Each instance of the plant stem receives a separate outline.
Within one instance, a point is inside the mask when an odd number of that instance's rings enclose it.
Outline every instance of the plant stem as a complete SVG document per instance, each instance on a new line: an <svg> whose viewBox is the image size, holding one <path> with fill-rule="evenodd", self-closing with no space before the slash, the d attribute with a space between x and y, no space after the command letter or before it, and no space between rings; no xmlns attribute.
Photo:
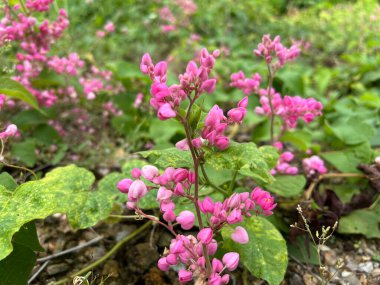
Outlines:
<svg viewBox="0 0 380 285"><path fill-rule="evenodd" d="M71 279L86 273L99 265L105 261L110 257L125 243L129 241L134 238L145 230L152 225L152 221L149 221L126 237L120 241L109 251L102 257L84 268L81 270L73 274L68 278L63 279L53 284L55 285L64 284L69 281L68 280L70 277Z"/></svg>
<svg viewBox="0 0 380 285"><path fill-rule="evenodd" d="M309 187L305 192L304 196L306 200L309 200L315 188L318 184L321 181L325 179L336 178L368 178L368 176L364 174L360 173L327 173L319 176L319 177L312 181Z"/></svg>
<svg viewBox="0 0 380 285"><path fill-rule="evenodd" d="M268 88L267 86L268 99L271 112L270 117L270 139L272 146L274 143L274 110L272 102L272 95L271 93L273 85L273 80L274 74L271 69L270 64L267 65L268 69Z"/></svg>
<svg viewBox="0 0 380 285"><path fill-rule="evenodd" d="M235 170L234 174L229 187L228 194L229 195L231 195L235 184L236 179L238 172L238 170Z"/></svg>
<svg viewBox="0 0 380 285"><path fill-rule="evenodd" d="M193 105L195 100L192 100L190 96L189 97L190 102L187 111L186 118L182 120L186 135L188 145L192 156L194 168L195 181L194 182L194 197L193 202L196 212L198 222L200 230L204 229L200 210L198 203L199 189L199 158L196 153L194 146L192 144L192 137L190 132L190 128L188 123L191 111ZM202 250L205 258L207 272L209 276L211 273L211 264L210 259L207 252L206 246L202 244ZM197 93L196 93L195 97L196 99Z"/></svg>

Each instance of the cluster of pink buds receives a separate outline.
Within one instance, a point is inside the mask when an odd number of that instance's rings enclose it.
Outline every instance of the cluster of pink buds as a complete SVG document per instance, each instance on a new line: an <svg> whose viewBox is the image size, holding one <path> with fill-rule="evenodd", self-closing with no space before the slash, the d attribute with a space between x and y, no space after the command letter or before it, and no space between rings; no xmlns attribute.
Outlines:
<svg viewBox="0 0 380 285"><path fill-rule="evenodd" d="M123 86L119 83L118 85L114 85L110 83L112 76L112 71L102 70L98 69L96 66L92 66L91 71L87 73L79 79L79 83L83 86L83 90L85 95L88 100L94 100L97 94L103 91L107 92L109 94L116 94L124 90Z"/></svg>
<svg viewBox="0 0 380 285"><path fill-rule="evenodd" d="M174 198L179 197L185 197L194 202L191 189L195 182L195 172L182 168L167 168L161 173L155 166L146 165L141 168L134 168L131 172L132 179L127 178L120 181L117 186L120 191L128 195L127 207L143 217L150 218L139 207L139 200L153 189L158 189L156 198L159 203L163 218L166 224L154 219L169 230L175 237L171 242L169 249L158 262L158 267L164 271L168 271L170 267L180 264L184 265L185 269L180 270L178 274L180 283L190 282L194 278L212 284L227 284L230 277L224 270L234 271L237 267L239 260L239 254L232 252L226 253L221 261L214 257L211 263L211 272L207 268L206 261L217 252L218 244L214 236L225 224L235 224L243 221L244 217L251 217L253 212L257 214L271 215L273 210L276 206L274 199L268 192L257 187L251 192L235 193L223 202L215 202L209 197L197 201L198 208L207 218L208 227L201 227L197 236L177 234L174 229L175 222L180 225L183 230L191 230L194 226L195 215L192 211L184 210L176 216L174 212L175 207ZM243 227L237 226L231 236L235 242L243 244L248 243L249 239L248 233Z"/></svg>
<svg viewBox="0 0 380 285"><path fill-rule="evenodd" d="M282 67L287 61L293 60L299 56L300 50L297 44L292 45L290 48L287 48L282 45L281 42L280 36L277 36L272 40L269 35L264 35L262 39L262 43L259 44L257 49L254 50L254 54L258 56L264 57L267 64L271 64L273 68L278 69ZM273 65L273 57L277 58L277 62Z"/></svg>
<svg viewBox="0 0 380 285"><path fill-rule="evenodd" d="M177 18L174 15L171 9L167 6L165 6L159 10L159 16L163 23L161 26L162 33L168 33L176 30L180 26L187 26L189 22L188 17L195 13L197 9L197 5L191 0L177 0L175 4L180 8L181 15L177 15ZM178 18L181 20L176 19Z"/></svg>
<svg viewBox="0 0 380 285"><path fill-rule="evenodd" d="M69 75L74 76L78 75L78 69L83 68L84 64L84 63L79 57L77 53L71 53L67 58L65 57L60 58L57 56L53 56L47 63L50 68L59 74L65 74Z"/></svg>
<svg viewBox="0 0 380 285"><path fill-rule="evenodd" d="M157 196L157 200L160 204L160 209L163 214L164 221L171 222L177 221L183 229L187 230L193 227L194 223L194 214L189 211L184 211L179 214L177 218L174 213L175 205L171 198L182 196L186 196L190 194L190 189L194 181L194 173L184 168L167 168L161 175L155 166L147 165L141 168L143 169L134 168L131 173L131 176L136 180L128 179L123 179L118 184L118 189L122 192L128 194L128 199L129 201L127 205L130 209L137 209L139 200L147 194L150 189L158 189ZM155 184L155 186L147 186L145 182L140 178L143 178L151 183Z"/></svg>
<svg viewBox="0 0 380 285"><path fill-rule="evenodd" d="M315 155L308 158L303 159L302 163L303 165L304 170L306 173L308 177L313 176L316 174L322 174L327 173L327 169L324 164L324 161L318 156Z"/></svg>
<svg viewBox="0 0 380 285"><path fill-rule="evenodd" d="M27 0L26 3L26 7L32 11L44 12L49 10L50 6L50 4L55 0Z"/></svg>
<svg viewBox="0 0 380 285"><path fill-rule="evenodd" d="M76 98L76 93L73 86L61 87L57 89L49 89L41 90L32 85L34 79L38 77L43 70L47 69L63 75L73 77L81 74L80 82L83 86L85 95L89 99L95 98L96 94L101 91L105 91L112 94L122 91L121 84L114 86L109 82L111 79L111 73L107 71L99 71L97 72L93 69L85 75L84 63L76 53L71 53L67 57L49 56L49 52L51 48L61 37L63 33L69 26L69 22L67 14L65 10L61 9L56 21L50 22L46 19L41 23L36 19L42 17L39 15L33 16L39 13L48 11L53 0L27 0L26 5L27 11L21 11L19 4L12 7L4 6L5 17L0 20L0 46L4 44L6 40L19 41L22 52L17 53L17 58L16 69L18 73L14 78L26 87L36 98L41 106L51 107L58 99L57 95L69 95L70 98ZM107 32L111 33L115 29L111 22L104 27Z"/></svg>
<svg viewBox="0 0 380 285"><path fill-rule="evenodd" d="M218 246L216 240L212 239L212 234L208 241L203 238L201 241L199 236L205 236L201 230L199 233L197 238L191 235L186 236L182 235L177 235L176 239L172 239L169 250L165 254L158 262L158 267L163 271L168 271L172 265L174 266L180 263L185 265L186 269L181 269L178 273L180 283L186 283L192 281L194 277L205 282L208 278L207 285L213 285L228 284L230 278L229 274L223 273L226 269L233 272L237 267L239 263L239 254L235 252L226 253L223 257L221 262L218 258L213 258L211 265L211 274L207 273L205 256L204 258L202 247L206 245L207 254L211 256L215 254ZM206 233L206 229L202 230Z"/></svg>
<svg viewBox="0 0 380 285"><path fill-rule="evenodd" d="M273 175L280 174L293 175L297 175L298 173L298 168L289 164L293 161L294 157L294 154L288 151L282 152L284 147L282 143L280 142L275 142L273 146L277 148L281 154L280 155L279 159L275 168L271 170L271 174Z"/></svg>
<svg viewBox="0 0 380 285"><path fill-rule="evenodd" d="M216 231L226 224L235 224L243 221L244 216L251 217L253 210L258 214L262 213L267 216L271 215L273 209L278 205L274 203L274 199L269 192L265 191L258 187L255 187L252 192L235 193L230 197L226 199L223 203L219 202L214 202L210 197L206 197L203 201L199 201L200 210L205 214L210 216L210 224L213 231ZM232 238L239 243L248 243L248 236L243 228L240 226L238 233L235 232ZM255 207L260 205L260 208Z"/></svg>
<svg viewBox="0 0 380 285"><path fill-rule="evenodd" d="M272 87L271 94L271 100L274 114L282 118L287 127L292 129L296 127L299 119L302 119L304 122L309 123L313 121L317 116L321 116L323 107L322 103L318 101L313 98L303 98L299 96L285 96L282 98L281 94L277 92ZM255 108L255 112L260 115L266 115L270 116L272 113L271 111L268 93L266 89L259 89L260 100L261 106Z"/></svg>
<svg viewBox="0 0 380 285"><path fill-rule="evenodd" d="M246 95L254 94L258 94L259 88L261 81L261 77L259 73L255 73L252 77L253 78L246 78L244 72L242 71L237 72L239 73L233 73L231 76L231 81L230 86L232 86L242 90Z"/></svg>
<svg viewBox="0 0 380 285"><path fill-rule="evenodd" d="M0 132L0 139L3 141L10 137L15 137L17 135L18 131L17 125L11 124L7 126L7 127L4 131Z"/></svg>
<svg viewBox="0 0 380 285"><path fill-rule="evenodd" d="M115 32L115 27L113 23L112 22L108 22L104 25L103 30L98 30L96 33L97 37L102 38L104 38L106 35L111 34L114 32Z"/></svg>
<svg viewBox="0 0 380 285"><path fill-rule="evenodd" d="M150 103L153 108L157 110L157 115L159 119L164 120L176 117L181 101L187 99L193 91L197 92L192 100L196 100L203 92L213 93L217 79L209 78L209 75L215 64L215 57L219 55L217 50L213 54L209 54L206 49L203 49L199 69L195 62L191 61L188 64L185 73L179 76L180 84L174 84L169 87L166 83L167 71L167 62L162 61L154 65L149 54L145 54L142 58L140 68L143 73L149 75L153 82L151 89L151 93L152 97Z"/></svg>

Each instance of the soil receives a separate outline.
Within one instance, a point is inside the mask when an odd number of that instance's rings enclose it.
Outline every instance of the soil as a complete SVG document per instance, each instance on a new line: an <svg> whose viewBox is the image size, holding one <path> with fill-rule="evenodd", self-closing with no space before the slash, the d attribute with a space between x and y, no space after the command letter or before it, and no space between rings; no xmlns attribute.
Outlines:
<svg viewBox="0 0 380 285"><path fill-rule="evenodd" d="M65 255L50 260L48 264L31 284L53 284L57 281L72 275L103 256L119 241L130 234L145 222L143 221L121 221L110 223L103 222L92 228L84 230L73 231L67 221L65 215L55 215L37 223L37 228L40 241L46 252L40 253L39 258L63 251L87 242L101 235L103 239L96 243ZM179 284L175 271L163 272L157 268L156 263L161 254L170 242L171 235L158 226L154 225L119 248L115 254L92 270L90 274L86 275L89 283L84 282L84 278L77 277L61 284L93 284L122 285L137 284L152 285ZM323 263L331 274L332 278L329 284L350 285L380 285L380 258L379 254L380 240L367 240L359 236L336 236L333 241L322 248ZM305 264L297 260L290 259L285 279L280 285L318 285L319 266ZM251 276L240 267L232 276L230 284L243 285L249 284L262 285L267 283ZM343 266L338 271L337 264L340 257L343 261ZM39 262L34 269L34 273L39 269L43 262Z"/></svg>

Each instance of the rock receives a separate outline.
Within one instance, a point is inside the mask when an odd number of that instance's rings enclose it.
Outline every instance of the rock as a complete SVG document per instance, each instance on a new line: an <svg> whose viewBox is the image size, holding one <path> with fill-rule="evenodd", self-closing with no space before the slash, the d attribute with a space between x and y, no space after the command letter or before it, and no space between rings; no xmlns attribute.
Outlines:
<svg viewBox="0 0 380 285"><path fill-rule="evenodd" d="M365 273L369 273L373 271L374 269L373 263L369 261L370 262L366 262L358 264L358 271L365 272Z"/></svg>
<svg viewBox="0 0 380 285"><path fill-rule="evenodd" d="M303 275L303 280L305 284L306 285L317 285L318 283L318 279L314 276L308 273L307 273Z"/></svg>
<svg viewBox="0 0 380 285"><path fill-rule="evenodd" d="M56 274L65 272L69 270L70 268L68 264L64 263L61 263L57 264L53 264L48 266L46 270L46 271L48 274L49 275L56 275Z"/></svg>
<svg viewBox="0 0 380 285"><path fill-rule="evenodd" d="M102 271L102 275L107 276L113 277L114 278L118 278L120 275L120 268L118 262L114 260L108 260L105 264Z"/></svg>
<svg viewBox="0 0 380 285"><path fill-rule="evenodd" d="M355 274L351 274L346 277L343 277L339 280L341 285L361 285L360 281L359 280L356 276Z"/></svg>
<svg viewBox="0 0 380 285"><path fill-rule="evenodd" d="M293 285L302 285L304 284L302 279L300 275L296 274L293 274L289 279L289 283Z"/></svg>
<svg viewBox="0 0 380 285"><path fill-rule="evenodd" d="M372 277L380 277L380 268L376 268L378 269L375 269L370 273Z"/></svg>
<svg viewBox="0 0 380 285"><path fill-rule="evenodd" d="M348 277L354 273L347 271L343 271L341 274L342 277L344 278Z"/></svg>
<svg viewBox="0 0 380 285"><path fill-rule="evenodd" d="M104 247L105 246L99 245L98 246L89 248L87 249L86 250L84 254L88 259L92 260L96 260L102 257L103 257L106 252L106 251Z"/></svg>
<svg viewBox="0 0 380 285"><path fill-rule="evenodd" d="M324 257L326 265L327 265L331 266L336 265L337 261L336 253L332 251L328 251L324 252Z"/></svg>
<svg viewBox="0 0 380 285"><path fill-rule="evenodd" d="M123 225L122 229L116 233L115 237L115 241L118 242L127 236L131 233L136 229L136 226L134 225Z"/></svg>

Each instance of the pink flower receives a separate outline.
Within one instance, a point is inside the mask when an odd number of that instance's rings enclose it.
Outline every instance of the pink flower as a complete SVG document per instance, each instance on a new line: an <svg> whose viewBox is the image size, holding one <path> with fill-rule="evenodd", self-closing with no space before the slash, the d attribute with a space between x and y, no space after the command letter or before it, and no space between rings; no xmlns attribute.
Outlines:
<svg viewBox="0 0 380 285"><path fill-rule="evenodd" d="M111 33L115 31L115 27L113 23L112 22L108 22L104 27L104 28L107 32Z"/></svg>
<svg viewBox="0 0 380 285"><path fill-rule="evenodd" d="M213 237L213 232L211 228L205 228L198 232L197 238L201 243L205 244L209 244L211 241Z"/></svg>
<svg viewBox="0 0 380 285"><path fill-rule="evenodd" d="M232 233L231 238L236 242L241 244L245 244L249 242L249 238L248 234L244 228L240 226L239 226L237 227L236 227L234 232Z"/></svg>
<svg viewBox="0 0 380 285"><path fill-rule="evenodd" d="M157 263L159 269L163 271L168 271L170 267L171 266L167 263L166 258L162 257L164 258L160 258L158 261L158 265Z"/></svg>
<svg viewBox="0 0 380 285"><path fill-rule="evenodd" d="M173 178L174 182L179 183L177 182L181 182L188 178L189 171L185 169L181 168L179 168L175 170L173 174Z"/></svg>
<svg viewBox="0 0 380 285"><path fill-rule="evenodd" d="M8 125L5 131L1 132L0 133L0 139L3 140L4 140L10 137L14 137L17 133L18 129L16 125L12 124Z"/></svg>
<svg viewBox="0 0 380 285"><path fill-rule="evenodd" d="M201 86L200 90L205 91L210 94L214 92L216 83L216 80L214 79L211 79L204 81Z"/></svg>
<svg viewBox="0 0 380 285"><path fill-rule="evenodd" d="M192 280L192 272L184 269L181 269L178 273L179 278L179 282L182 283L186 283Z"/></svg>
<svg viewBox="0 0 380 285"><path fill-rule="evenodd" d="M176 146L176 148L180 150L187 151L189 150L189 146L187 142L187 139L186 138L182 140L177 142L175 146Z"/></svg>
<svg viewBox="0 0 380 285"><path fill-rule="evenodd" d="M223 257L222 260L224 264L228 269L229 271L233 271L238 267L239 261L239 254L235 252L228 252L230 253L226 253Z"/></svg>
<svg viewBox="0 0 380 285"><path fill-rule="evenodd" d="M151 181L156 177L159 175L159 171L158 171L157 167L150 165L146 165L142 167L141 172L142 175L146 180Z"/></svg>
<svg viewBox="0 0 380 285"><path fill-rule="evenodd" d="M129 179L124 179L120 181L119 181L117 185L118 190L123 193L128 193L130 187L133 182L133 180Z"/></svg>
<svg viewBox="0 0 380 285"><path fill-rule="evenodd" d="M194 225L194 221L195 217L193 213L191 211L185 210L186 211L182 211L176 219L176 220L181 226L184 230L188 230L192 228Z"/></svg>
<svg viewBox="0 0 380 285"><path fill-rule="evenodd" d="M242 219L241 210L236 208L232 210L230 214L229 214L227 218L227 222L230 224L234 224L242 221Z"/></svg>
<svg viewBox="0 0 380 285"><path fill-rule="evenodd" d="M138 168L133 168L131 172L131 176L136 179L139 179L141 175L141 170Z"/></svg>
<svg viewBox="0 0 380 285"><path fill-rule="evenodd" d="M161 120L165 120L176 117L177 115L178 114L174 111L169 103L164 103L159 109L157 114L159 119Z"/></svg>
<svg viewBox="0 0 380 285"><path fill-rule="evenodd" d="M146 186L144 182L140 180L136 180L130 185L128 193L128 197L131 202L135 202L139 199L146 195L148 191Z"/></svg>

